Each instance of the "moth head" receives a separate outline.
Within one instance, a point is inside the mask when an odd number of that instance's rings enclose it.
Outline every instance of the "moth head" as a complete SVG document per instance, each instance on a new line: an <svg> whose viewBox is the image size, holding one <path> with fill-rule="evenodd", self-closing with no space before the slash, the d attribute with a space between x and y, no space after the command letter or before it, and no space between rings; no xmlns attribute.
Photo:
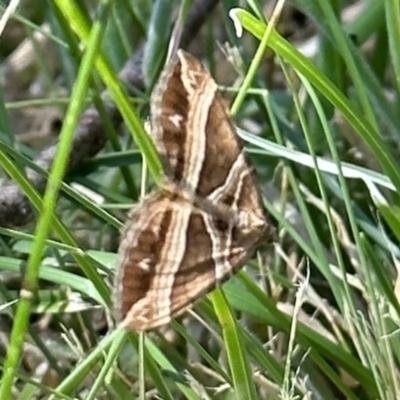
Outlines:
<svg viewBox="0 0 400 400"><path fill-rule="evenodd" d="M257 243L263 242L266 239L270 240L272 233L273 227L262 217L254 213L246 211L239 211L237 215L237 221L235 225L236 231L240 238L243 240L253 242L255 239ZM257 237L260 240L256 240Z"/></svg>

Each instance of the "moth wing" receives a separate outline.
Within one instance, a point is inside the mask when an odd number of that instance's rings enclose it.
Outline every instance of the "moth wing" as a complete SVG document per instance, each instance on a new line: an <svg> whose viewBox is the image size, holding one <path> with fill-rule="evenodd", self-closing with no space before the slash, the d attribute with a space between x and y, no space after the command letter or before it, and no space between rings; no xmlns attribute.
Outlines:
<svg viewBox="0 0 400 400"><path fill-rule="evenodd" d="M257 181L248 162L241 142L238 136L225 101L218 90L218 86L202 63L186 52L179 50L166 66L153 92L151 105L152 125L151 135L162 158L167 176L181 188L191 190L196 196L245 210L250 210L261 218L265 218ZM238 184L242 190L238 194Z"/></svg>
<svg viewBox="0 0 400 400"><path fill-rule="evenodd" d="M161 75L152 95L151 108L152 124L151 135L158 150L162 157L167 175L173 181L195 191L197 195L204 197L223 184L232 166L242 150L242 146L239 141L227 107L225 101L219 93L217 85L206 68L194 57L179 49L177 54L169 61Z"/></svg>
<svg viewBox="0 0 400 400"><path fill-rule="evenodd" d="M252 256L255 247L259 241L261 234L257 227L244 233L213 215L205 212L178 198L170 198L168 194L156 193L143 201L133 212L120 245L120 255L115 282L115 301L118 306L117 317L128 328L136 331L152 329L167 323L174 317L182 313L202 295L208 292L221 282L227 279L242 266L247 259Z"/></svg>
<svg viewBox="0 0 400 400"><path fill-rule="evenodd" d="M114 299L116 306L117 320L122 321L124 325L133 330L148 330L170 322L173 305L172 295L178 270L183 267L187 254L187 248L188 236L193 237L192 232L188 233L191 226L191 215L193 211L193 206L177 194L159 191L142 201L140 205L134 209L125 229L119 250L119 258L114 286ZM198 256L203 257L202 239L198 238L196 242L198 247ZM194 301L192 296L187 302Z"/></svg>

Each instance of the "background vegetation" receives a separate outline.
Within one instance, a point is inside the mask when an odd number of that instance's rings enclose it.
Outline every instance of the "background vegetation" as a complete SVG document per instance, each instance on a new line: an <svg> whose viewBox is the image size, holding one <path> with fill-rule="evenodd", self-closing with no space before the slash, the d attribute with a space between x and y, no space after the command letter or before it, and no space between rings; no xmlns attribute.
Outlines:
<svg viewBox="0 0 400 400"><path fill-rule="evenodd" d="M0 1L0 56L3 85L0 89L0 162L4 179L0 187L0 363L2 370L0 398L99 399L153 398L172 399L398 399L400 391L399 280L399 187L400 1L295 0L275 3L264 1L201 1L167 2L162 0ZM266 208L280 235L274 247L262 250L239 274L197 304L193 311L166 327L145 335L127 334L112 324L110 295L120 228L128 210L161 174L159 163L142 125L148 115L149 93L162 67L179 5L185 20L194 17L201 29L198 34L193 19L183 34L182 46L204 61L232 104L232 113L260 181ZM100 128L90 137L95 115ZM124 120L122 127L112 104L116 105ZM122 66L131 56L134 62L127 69ZM211 14L205 5L219 4ZM236 36L239 24L244 30L243 37ZM97 112L82 112L93 106Z"/></svg>

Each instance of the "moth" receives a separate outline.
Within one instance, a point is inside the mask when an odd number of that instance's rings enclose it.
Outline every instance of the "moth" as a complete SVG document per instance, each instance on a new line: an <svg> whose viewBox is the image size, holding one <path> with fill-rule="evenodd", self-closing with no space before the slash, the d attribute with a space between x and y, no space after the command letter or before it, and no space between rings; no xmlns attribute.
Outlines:
<svg viewBox="0 0 400 400"><path fill-rule="evenodd" d="M274 229L265 216L257 182L249 165L224 100L218 90L217 85L207 70L196 58L179 49L163 70L151 98L151 136L161 157L165 173L165 183L144 198L131 211L119 246L119 257L114 287L114 300L117 318L128 329L138 331L148 330L166 324L182 313L203 295L238 271L253 254L258 244L271 241L274 235Z"/></svg>

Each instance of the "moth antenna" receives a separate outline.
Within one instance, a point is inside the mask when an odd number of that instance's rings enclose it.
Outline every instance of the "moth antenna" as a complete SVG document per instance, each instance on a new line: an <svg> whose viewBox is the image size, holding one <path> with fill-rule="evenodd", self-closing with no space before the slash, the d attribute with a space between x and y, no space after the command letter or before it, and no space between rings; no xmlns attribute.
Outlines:
<svg viewBox="0 0 400 400"><path fill-rule="evenodd" d="M179 9L177 18L173 28L169 45L166 61L166 63L176 54L180 46L182 35L183 29L183 25L184 17L186 17L187 11L188 10L184 10L184 6L185 2L183 2Z"/></svg>

